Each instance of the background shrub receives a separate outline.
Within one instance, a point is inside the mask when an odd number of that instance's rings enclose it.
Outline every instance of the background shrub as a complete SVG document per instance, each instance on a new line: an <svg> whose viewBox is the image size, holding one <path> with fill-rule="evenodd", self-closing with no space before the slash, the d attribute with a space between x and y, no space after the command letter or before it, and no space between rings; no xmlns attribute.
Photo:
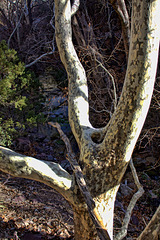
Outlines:
<svg viewBox="0 0 160 240"><path fill-rule="evenodd" d="M16 51L12 49L8 49L4 40L0 44L0 145L5 145L9 146L15 138L19 136L25 134L25 129L34 125L38 125L36 124L43 119L42 108L43 97L41 93L41 86L38 79L32 72L26 70L24 64L19 59Z"/></svg>

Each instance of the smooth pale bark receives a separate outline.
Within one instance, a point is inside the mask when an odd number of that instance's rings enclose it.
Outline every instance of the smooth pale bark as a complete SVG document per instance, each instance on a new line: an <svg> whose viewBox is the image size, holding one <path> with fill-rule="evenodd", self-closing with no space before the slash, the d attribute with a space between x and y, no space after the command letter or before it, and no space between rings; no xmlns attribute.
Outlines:
<svg viewBox="0 0 160 240"><path fill-rule="evenodd" d="M159 24L160 0L151 1L145 0L133 0L133 7L130 46L128 67L122 94L115 112L107 126L101 129L95 129L91 124L89 120L88 88L85 71L78 58L72 42L71 19L71 11L70 0L55 0L56 39L61 59L67 71L69 82L69 120L72 130L80 149L80 156L79 163L81 168L90 193L95 203L95 211L102 221L102 225L106 227L111 239L113 239L113 220L114 204L117 191L122 178L132 154L133 150L142 128L149 108L154 85L158 57L159 41ZM97 233L88 213L86 204L78 187L74 178L70 175L58 165L45 162L13 153L14 152L0 147L0 160L1 164L0 169L17 177L23 177L40 181L54 188L64 196L73 205L75 224L75 240L80 239L89 240L97 238Z"/></svg>
<svg viewBox="0 0 160 240"><path fill-rule="evenodd" d="M11 175L15 177L25 178L38 181L43 183L53 188L61 194L72 204L74 201L73 197L74 195L72 189L73 177L58 164L57 163L40 160L17 153L7 148L0 146L0 170ZM75 198L76 200L76 195Z"/></svg>

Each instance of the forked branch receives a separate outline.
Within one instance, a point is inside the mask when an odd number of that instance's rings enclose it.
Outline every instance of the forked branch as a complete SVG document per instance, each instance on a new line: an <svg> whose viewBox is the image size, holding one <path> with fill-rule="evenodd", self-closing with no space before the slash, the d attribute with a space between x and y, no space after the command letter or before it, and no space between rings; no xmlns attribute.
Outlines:
<svg viewBox="0 0 160 240"><path fill-rule="evenodd" d="M90 216L92 220L95 225L97 231L98 237L99 235L100 240L110 240L110 237L105 227L101 218L96 210L95 205L95 203L91 196L91 195L87 187L82 171L76 159L75 155L72 151L71 145L69 140L67 136L65 135L60 126L58 123L49 122L48 124L49 124L57 129L60 135L66 146L68 157L68 161L70 162L71 166L76 178L77 182L78 185L84 198L87 205Z"/></svg>

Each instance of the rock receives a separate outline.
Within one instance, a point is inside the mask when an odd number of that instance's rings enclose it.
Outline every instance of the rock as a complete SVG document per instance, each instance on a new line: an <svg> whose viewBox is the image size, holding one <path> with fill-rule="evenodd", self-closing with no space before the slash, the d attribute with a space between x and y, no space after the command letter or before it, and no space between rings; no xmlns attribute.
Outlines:
<svg viewBox="0 0 160 240"><path fill-rule="evenodd" d="M21 137L17 139L16 142L16 150L23 152L28 152L29 151L31 147L31 143L29 139L24 137Z"/></svg>
<svg viewBox="0 0 160 240"><path fill-rule="evenodd" d="M41 141L40 142L44 140L46 137L44 134L40 133L39 132L36 136L37 141Z"/></svg>
<svg viewBox="0 0 160 240"><path fill-rule="evenodd" d="M43 136L49 140L51 138L55 138L59 137L59 133L58 133L57 129L47 124L41 124L40 126L39 124L38 130L38 134L42 135L40 134L45 135Z"/></svg>
<svg viewBox="0 0 160 240"><path fill-rule="evenodd" d="M53 161L54 159L55 158L51 155L48 155L47 158L48 161Z"/></svg>
<svg viewBox="0 0 160 240"><path fill-rule="evenodd" d="M120 191L122 195L126 196L132 194L133 190L134 189L132 189L125 184L121 183L120 187Z"/></svg>
<svg viewBox="0 0 160 240"><path fill-rule="evenodd" d="M68 118L68 106L64 106L58 109L53 112L53 116L52 114L51 117L57 116L56 117L61 115L62 116L65 118Z"/></svg>
<svg viewBox="0 0 160 240"><path fill-rule="evenodd" d="M71 128L69 123L63 123L61 126L62 131L68 136L72 134Z"/></svg>
<svg viewBox="0 0 160 240"><path fill-rule="evenodd" d="M58 84L55 79L51 74L46 74L48 73L41 75L39 77L39 81L42 83L44 91L44 94L47 94L49 91L50 95L52 92L59 91L58 86Z"/></svg>
<svg viewBox="0 0 160 240"><path fill-rule="evenodd" d="M48 109L54 109L58 107L66 101L67 101L67 98L63 96L57 96L59 97L55 96L57 97L52 97L49 101L48 99L47 107L48 105Z"/></svg>

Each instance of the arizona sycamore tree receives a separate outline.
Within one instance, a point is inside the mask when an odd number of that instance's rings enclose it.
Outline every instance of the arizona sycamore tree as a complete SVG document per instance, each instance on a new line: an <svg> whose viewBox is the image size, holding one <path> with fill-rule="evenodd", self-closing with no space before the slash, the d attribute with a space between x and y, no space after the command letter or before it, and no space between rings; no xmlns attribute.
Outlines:
<svg viewBox="0 0 160 240"><path fill-rule="evenodd" d="M159 25L160 0L133 0L132 7L132 13L130 45L127 71L121 96L117 106L108 124L103 128L95 129L91 124L89 120L89 110L87 81L85 71L78 58L72 42L71 18L72 14L72 9L70 0L55 0L56 40L60 56L68 75L69 83L69 120L71 127L73 133L79 146L80 154L79 162L77 163L74 155L71 151L68 140L57 124L49 123L58 128L61 135L66 144L68 152L68 157L71 163L73 170L73 175L69 174L58 164L40 160L22 155L3 147L0 147L0 169L5 172L17 177L21 177L36 180L45 183L59 192L71 204L74 213L75 233L75 239L89 240L98 238L103 239L113 239L113 227L114 205L116 194L132 154L134 148L144 123L150 104L154 86L158 57L160 30ZM119 235L114 237L114 239L123 239L123 232ZM154 233L150 231L153 239ZM143 239L143 233L139 239ZM160 210L158 208L158 218ZM127 230L123 229L124 233Z"/></svg>

